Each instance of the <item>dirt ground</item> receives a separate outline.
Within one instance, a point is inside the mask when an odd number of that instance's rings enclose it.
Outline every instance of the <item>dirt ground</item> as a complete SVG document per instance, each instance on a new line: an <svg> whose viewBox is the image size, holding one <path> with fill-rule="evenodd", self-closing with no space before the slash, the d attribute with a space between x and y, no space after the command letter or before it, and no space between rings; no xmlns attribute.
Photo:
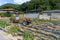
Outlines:
<svg viewBox="0 0 60 40"><path fill-rule="evenodd" d="M52 40L52 39L50 39L48 35L51 35L51 37L57 35L58 36L58 34L55 34L57 32L57 30L60 30L60 26L57 25L55 25L51 23L39 23L39 24L34 23L33 26L30 27L30 26L22 26L20 24L18 24L19 27L20 27L20 32L19 33L23 32L24 30L27 30L28 32L31 32L35 36L36 39L35 40L37 40L39 38L39 40L40 40L40 38L42 39L43 38L44 39L44 36L47 37L48 40ZM13 36L11 34L7 34L7 33L3 32L2 33L4 33L5 35L7 35L8 38L11 38L11 40L17 40L17 39L23 40L23 37L22 36ZM14 25L18 25L13 23L12 22L10 27ZM8 18L5 18L7 20ZM4 18L1 18L4 19ZM58 33L60 33L58 32ZM43 35L45 35L43 36ZM54 37L53 37L54 38ZM49 39L48 38L49 38Z"/></svg>

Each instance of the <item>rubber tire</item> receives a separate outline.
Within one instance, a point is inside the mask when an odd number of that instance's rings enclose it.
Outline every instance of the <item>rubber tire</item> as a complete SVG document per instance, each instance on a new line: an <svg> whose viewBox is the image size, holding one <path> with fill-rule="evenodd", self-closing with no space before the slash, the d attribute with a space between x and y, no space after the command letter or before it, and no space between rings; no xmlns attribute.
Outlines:
<svg viewBox="0 0 60 40"><path fill-rule="evenodd" d="M25 21L22 23L25 27L27 24L27 22Z"/></svg>

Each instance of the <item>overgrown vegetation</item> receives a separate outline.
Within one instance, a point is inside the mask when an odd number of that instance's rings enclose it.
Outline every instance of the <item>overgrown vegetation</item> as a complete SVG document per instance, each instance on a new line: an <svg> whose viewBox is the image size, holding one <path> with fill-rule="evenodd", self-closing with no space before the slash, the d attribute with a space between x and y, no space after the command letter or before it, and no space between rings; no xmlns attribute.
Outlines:
<svg viewBox="0 0 60 40"><path fill-rule="evenodd" d="M4 17L4 13L0 13L0 16L3 17Z"/></svg>
<svg viewBox="0 0 60 40"><path fill-rule="evenodd" d="M4 28L10 25L10 24L3 20L0 20L0 27Z"/></svg>
<svg viewBox="0 0 60 40"><path fill-rule="evenodd" d="M12 12L11 14L8 10L6 13L0 13L0 16L3 17L11 17L12 16Z"/></svg>
<svg viewBox="0 0 60 40"><path fill-rule="evenodd" d="M10 34L17 33L19 31L19 27L17 26L12 27L9 31L8 29L8 33L12 33Z"/></svg>
<svg viewBox="0 0 60 40"><path fill-rule="evenodd" d="M40 23L38 22L44 23L45 22L56 23L60 23L60 21L58 20L47 20L35 18L31 19L32 21L33 22Z"/></svg>
<svg viewBox="0 0 60 40"><path fill-rule="evenodd" d="M11 14L8 10L5 14L4 12L4 16L9 17L13 16L12 15L12 12Z"/></svg>
<svg viewBox="0 0 60 40"><path fill-rule="evenodd" d="M34 40L34 38L33 34L29 33L26 31L24 31L23 36L23 40Z"/></svg>
<svg viewBox="0 0 60 40"><path fill-rule="evenodd" d="M13 8L19 11L26 12L24 11L28 10L26 11L33 10L36 8L36 9L41 11L42 10L49 10L60 9L60 0L52 0L54 1L50 0L36 0L38 1L34 0L30 0L32 1L26 2L22 4L21 5L8 3L1 6L0 5L1 10L3 8Z"/></svg>

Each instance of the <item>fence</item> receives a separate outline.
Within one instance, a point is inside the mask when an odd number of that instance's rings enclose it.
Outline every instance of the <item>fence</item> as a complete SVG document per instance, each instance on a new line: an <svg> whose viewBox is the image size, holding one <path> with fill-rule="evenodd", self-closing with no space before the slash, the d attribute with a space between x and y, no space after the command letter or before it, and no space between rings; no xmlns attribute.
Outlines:
<svg viewBox="0 0 60 40"><path fill-rule="evenodd" d="M32 18L39 18L39 14L37 13L29 13L27 14L20 14L20 17Z"/></svg>

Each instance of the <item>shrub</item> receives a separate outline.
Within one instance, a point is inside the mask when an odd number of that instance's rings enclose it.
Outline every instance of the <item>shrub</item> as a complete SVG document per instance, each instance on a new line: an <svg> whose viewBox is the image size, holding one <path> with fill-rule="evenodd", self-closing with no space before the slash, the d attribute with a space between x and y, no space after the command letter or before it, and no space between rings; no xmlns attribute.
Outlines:
<svg viewBox="0 0 60 40"><path fill-rule="evenodd" d="M8 10L5 14L4 12L4 16L9 17L13 16L12 15L12 12L11 14Z"/></svg>
<svg viewBox="0 0 60 40"><path fill-rule="evenodd" d="M0 13L0 16L3 17L4 15L4 13Z"/></svg>

